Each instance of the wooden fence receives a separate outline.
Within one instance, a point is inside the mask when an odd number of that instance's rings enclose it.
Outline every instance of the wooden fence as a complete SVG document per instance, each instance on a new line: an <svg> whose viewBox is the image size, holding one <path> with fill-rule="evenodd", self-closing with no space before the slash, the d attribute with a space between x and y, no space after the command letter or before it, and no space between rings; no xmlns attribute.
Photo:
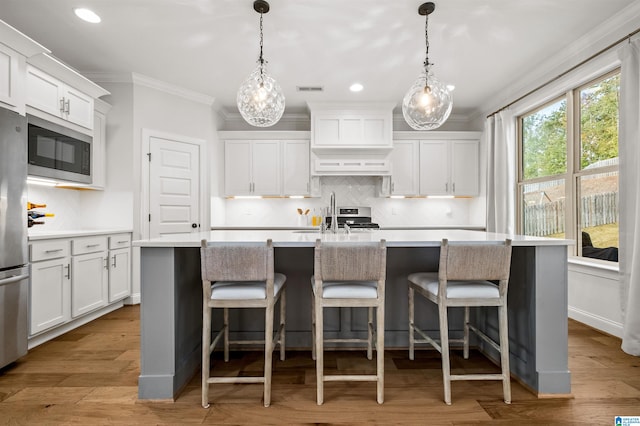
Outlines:
<svg viewBox="0 0 640 426"><path fill-rule="evenodd" d="M559 200L554 202L524 206L524 234L532 236L544 236L552 234L564 233L565 229L565 204L564 200ZM618 192L610 192L581 197L580 211L582 212L581 223L583 228L618 222Z"/></svg>

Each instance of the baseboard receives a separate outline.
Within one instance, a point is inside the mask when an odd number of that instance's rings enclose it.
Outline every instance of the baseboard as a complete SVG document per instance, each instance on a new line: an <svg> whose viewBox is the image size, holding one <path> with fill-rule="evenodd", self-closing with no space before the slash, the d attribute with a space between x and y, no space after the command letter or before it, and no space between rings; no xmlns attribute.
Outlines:
<svg viewBox="0 0 640 426"><path fill-rule="evenodd" d="M124 299L124 304L127 305L133 305L140 304L141 298L141 294L139 293L135 293L128 297L129 298Z"/></svg>
<svg viewBox="0 0 640 426"><path fill-rule="evenodd" d="M623 329L622 324L600 316L591 313L580 309L569 306L568 309L568 317L591 327L609 334L622 339Z"/></svg>

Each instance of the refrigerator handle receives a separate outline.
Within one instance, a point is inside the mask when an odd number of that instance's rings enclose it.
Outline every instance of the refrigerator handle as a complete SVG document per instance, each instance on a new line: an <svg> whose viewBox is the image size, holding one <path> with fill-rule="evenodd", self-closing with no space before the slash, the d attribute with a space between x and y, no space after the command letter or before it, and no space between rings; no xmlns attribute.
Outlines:
<svg viewBox="0 0 640 426"><path fill-rule="evenodd" d="M0 286L9 284L23 280L29 278L29 274L24 274L20 275L14 276L0 280Z"/></svg>

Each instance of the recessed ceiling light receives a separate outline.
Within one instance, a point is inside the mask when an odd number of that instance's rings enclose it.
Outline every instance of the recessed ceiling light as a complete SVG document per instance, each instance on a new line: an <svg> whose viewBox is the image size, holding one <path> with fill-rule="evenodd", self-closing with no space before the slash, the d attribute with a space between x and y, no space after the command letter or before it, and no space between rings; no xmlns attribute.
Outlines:
<svg viewBox="0 0 640 426"><path fill-rule="evenodd" d="M101 22L101 18L96 13L91 10L84 8L76 8L75 10L74 8L74 13L81 19L87 22L92 23L99 23Z"/></svg>
<svg viewBox="0 0 640 426"><path fill-rule="evenodd" d="M355 92L359 92L363 90L363 85L359 83L354 83L349 87L350 91Z"/></svg>
<svg viewBox="0 0 640 426"><path fill-rule="evenodd" d="M455 87L457 86L450 84L446 86L449 91L451 91L455 90Z"/></svg>

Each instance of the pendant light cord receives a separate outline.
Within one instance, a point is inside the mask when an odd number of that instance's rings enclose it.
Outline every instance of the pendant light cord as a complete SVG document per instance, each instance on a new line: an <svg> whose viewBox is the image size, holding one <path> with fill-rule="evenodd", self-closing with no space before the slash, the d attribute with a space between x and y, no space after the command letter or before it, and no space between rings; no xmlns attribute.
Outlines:
<svg viewBox="0 0 640 426"><path fill-rule="evenodd" d="M263 49L263 13L261 9L260 14L260 54L259 58L260 66L260 80L262 86L264 80L264 78L263 80L264 68Z"/></svg>
<svg viewBox="0 0 640 426"><path fill-rule="evenodd" d="M425 33L426 49L426 53L424 65L425 69L425 73L428 74L429 65L431 65L429 62L429 56L428 58L429 52L429 48L428 27L428 21L429 13L428 13L424 16L426 16L425 21Z"/></svg>

